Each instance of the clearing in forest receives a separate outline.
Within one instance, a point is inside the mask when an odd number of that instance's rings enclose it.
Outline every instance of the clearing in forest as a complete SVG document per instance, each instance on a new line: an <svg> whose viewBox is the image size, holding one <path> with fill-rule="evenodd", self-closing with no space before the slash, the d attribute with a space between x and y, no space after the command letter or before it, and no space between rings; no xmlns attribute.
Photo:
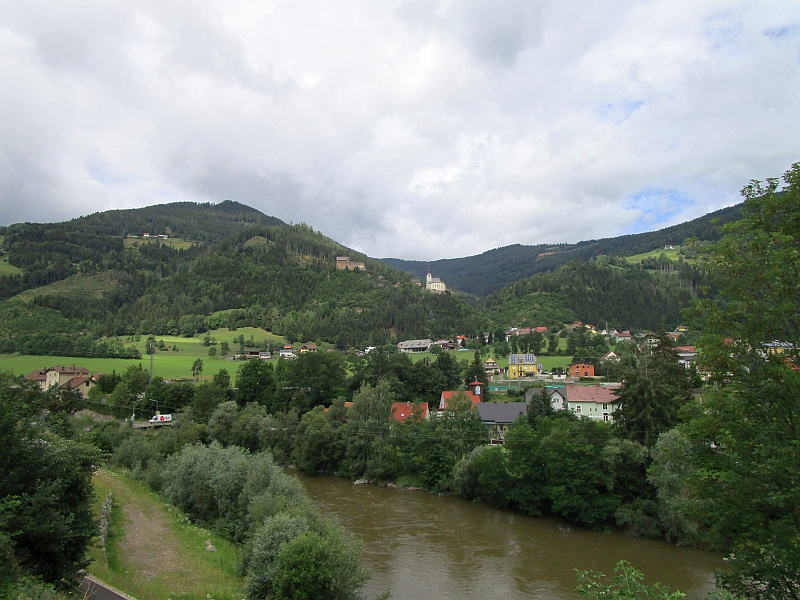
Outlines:
<svg viewBox="0 0 800 600"><path fill-rule="evenodd" d="M242 581L237 569L241 554L234 545L214 533L191 524L181 512L168 504L142 484L131 480L123 474L101 468L94 477L97 514L109 491L113 496L113 508L106 551L94 547L90 553L94 561L87 569L91 574L140 600L227 600L240 600ZM205 547L206 539L211 541L218 551L209 553Z"/></svg>

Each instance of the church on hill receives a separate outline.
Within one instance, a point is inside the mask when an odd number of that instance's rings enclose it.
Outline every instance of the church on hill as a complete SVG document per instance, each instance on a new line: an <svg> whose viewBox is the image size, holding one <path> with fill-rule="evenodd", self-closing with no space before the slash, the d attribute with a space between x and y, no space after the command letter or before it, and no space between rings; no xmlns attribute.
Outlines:
<svg viewBox="0 0 800 600"><path fill-rule="evenodd" d="M432 292L437 293L442 293L446 291L446 284L438 278L433 277L429 270L426 277L426 289Z"/></svg>

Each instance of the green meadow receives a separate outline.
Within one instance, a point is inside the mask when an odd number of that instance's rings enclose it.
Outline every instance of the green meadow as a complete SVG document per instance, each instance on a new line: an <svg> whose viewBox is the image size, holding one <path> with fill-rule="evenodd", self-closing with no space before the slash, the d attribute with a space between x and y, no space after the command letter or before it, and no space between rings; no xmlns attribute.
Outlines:
<svg viewBox="0 0 800 600"><path fill-rule="evenodd" d="M197 358L201 358L203 362L202 380L211 379L219 370L226 369L234 377L241 363L219 356L221 341L227 341L230 345L229 358L239 349L233 340L243 334L248 343L251 337L260 345L265 339L270 339L273 350L280 347L287 341L282 336L278 336L259 328L242 327L234 331L223 329L211 331L210 336L217 342L216 346L218 354L215 358L208 355L209 348L203 345L204 334L189 338L174 336L156 336L157 341L163 340L168 350L156 350L153 361L154 374L165 379L192 379L192 365ZM69 365L74 364L85 367L91 372L100 373L122 372L130 366L140 364L149 371L150 356L146 354L146 337L142 336L139 342L125 342L138 347L142 355L141 359L88 358L57 356L0 355L0 370L11 371L17 374L26 374L32 371L56 365Z"/></svg>
<svg viewBox="0 0 800 600"><path fill-rule="evenodd" d="M22 270L15 266L11 265L5 256L0 261L0 276L7 275L16 275L22 273Z"/></svg>

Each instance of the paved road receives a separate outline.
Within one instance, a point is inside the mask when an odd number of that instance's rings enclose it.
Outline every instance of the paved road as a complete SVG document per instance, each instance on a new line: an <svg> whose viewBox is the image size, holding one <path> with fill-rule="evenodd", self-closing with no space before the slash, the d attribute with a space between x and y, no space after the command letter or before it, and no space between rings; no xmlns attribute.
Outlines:
<svg viewBox="0 0 800 600"><path fill-rule="evenodd" d="M85 594L85 600L137 600L131 596L112 587L91 575L87 575L79 586L79 590Z"/></svg>

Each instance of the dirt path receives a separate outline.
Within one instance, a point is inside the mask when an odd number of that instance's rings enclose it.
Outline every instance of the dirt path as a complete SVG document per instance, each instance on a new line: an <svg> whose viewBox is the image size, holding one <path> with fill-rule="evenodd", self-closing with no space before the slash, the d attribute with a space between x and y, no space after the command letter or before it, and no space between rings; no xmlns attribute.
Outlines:
<svg viewBox="0 0 800 600"><path fill-rule="evenodd" d="M95 483L100 499L110 492L113 496L112 522L113 540L109 539L109 554L105 554L99 549L93 550L95 562L88 568L91 573L103 581L141 600L205 600L209 597L221 600L241 599L241 577L238 572L240 554L237 548L216 534L187 522L157 496L141 484L106 469L101 469L95 475ZM204 542L209 539L217 548L216 552L207 552ZM122 530L113 527L115 522Z"/></svg>
<svg viewBox="0 0 800 600"><path fill-rule="evenodd" d="M125 563L137 566L139 575L146 578L151 578L166 572L180 571L182 566L181 549L169 527L168 521L160 511L152 510L146 516L135 504L127 504L123 506L126 516L126 533L120 545L121 557Z"/></svg>

